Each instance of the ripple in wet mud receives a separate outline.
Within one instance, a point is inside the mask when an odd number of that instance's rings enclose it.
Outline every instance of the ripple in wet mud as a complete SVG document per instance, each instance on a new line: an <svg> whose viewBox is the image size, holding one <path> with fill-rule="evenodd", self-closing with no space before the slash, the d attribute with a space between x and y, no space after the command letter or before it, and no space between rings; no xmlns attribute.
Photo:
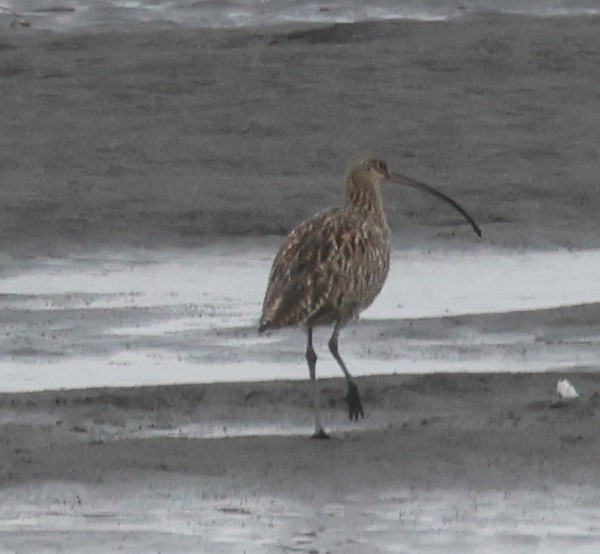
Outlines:
<svg viewBox="0 0 600 554"><path fill-rule="evenodd" d="M600 538L600 524L597 515L600 504L600 490L579 487L565 487L544 491L512 490L404 490L344 496L342 490L338 501L322 503L317 495L313 500L298 501L277 497L256 496L247 492L234 495L213 492L206 480L188 475L184 480L166 483L155 479L152 488L143 480L107 484L97 487L62 482L48 483L27 492L24 487L0 491L0 533L5 546L12 549L25 544L31 549L22 552L40 552L39 548L61 547L61 552L89 552L135 545L135 551L241 553L251 551L260 554L288 552L336 552L369 554L379 552L437 554L478 552L528 554L534 549L545 554L594 553Z"/></svg>

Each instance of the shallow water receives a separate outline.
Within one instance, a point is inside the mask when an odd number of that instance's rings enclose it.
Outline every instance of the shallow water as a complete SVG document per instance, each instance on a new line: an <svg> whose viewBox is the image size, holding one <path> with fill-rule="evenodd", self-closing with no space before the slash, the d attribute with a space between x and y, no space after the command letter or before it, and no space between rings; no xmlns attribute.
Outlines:
<svg viewBox="0 0 600 554"><path fill-rule="evenodd" d="M269 240L264 246L255 242L241 248L234 243L194 250L145 250L99 253L92 257L73 257L66 259L40 259L37 267L19 274L0 278L0 293L4 308L46 310L73 308L110 308L189 305L201 307L206 321L182 316L182 326L222 327L232 323L238 326L257 324L275 247ZM394 251L389 276L382 293L362 317L371 319L436 317L440 316L532 310L598 302L600 297L596 284L600 265L600 250L525 252L476 248L471 251ZM145 333L150 330L141 328L130 332Z"/></svg>
<svg viewBox="0 0 600 554"><path fill-rule="evenodd" d="M356 0L336 0L332 2L313 0L67 0L49 3L45 0L5 0L2 5L16 13L14 17L0 9L0 20L23 19L36 28L65 32L75 30L128 30L150 25L168 27L179 26L209 28L261 27L293 23L346 23L392 19L404 19L424 21L448 20L471 14L490 13L518 14L545 17L576 15L596 15L600 13L596 0L460 0L376 0L366 3Z"/></svg>
<svg viewBox="0 0 600 554"><path fill-rule="evenodd" d="M600 492L594 488L561 487L541 492L524 490L498 491L432 490L428 491L396 490L347 497L342 493L337 501L326 503L260 496L241 492L238 496L214 497L205 481L188 477L185 483L174 478L168 499L154 493L147 483L131 481L105 486L99 490L75 483L48 483L30 490L22 487L0 491L0 543L5 548L18 547L21 553L54 551L59 546L61 552L96 552L116 549L127 552L162 552L241 553L251 551L256 553L315 552L373 553L382 552L431 554L484 552L488 554L541 552L545 554L564 553L595 553L600 539L600 522L598 515ZM31 498L31 503L15 502L15 498Z"/></svg>
<svg viewBox="0 0 600 554"><path fill-rule="evenodd" d="M0 389L8 391L193 382L305 378L302 333L292 330L259 336L256 327L276 241L260 242L225 243L194 250L107 252L90 257L39 260L35 267L0 278L0 300L4 314L0 323ZM395 251L390 275L382 294L362 318L386 328L385 321L531 310L600 302L597 275L600 268L600 251L513 252L479 248L474 251ZM600 339L593 331L536 347L536 336L510 330L462 336L389 338L385 355L371 354L368 331L351 325L344 334L348 360L365 359L356 374L377 373L459 371L539 371L598 365L595 345ZM321 376L339 376L338 368L325 357L318 371Z"/></svg>

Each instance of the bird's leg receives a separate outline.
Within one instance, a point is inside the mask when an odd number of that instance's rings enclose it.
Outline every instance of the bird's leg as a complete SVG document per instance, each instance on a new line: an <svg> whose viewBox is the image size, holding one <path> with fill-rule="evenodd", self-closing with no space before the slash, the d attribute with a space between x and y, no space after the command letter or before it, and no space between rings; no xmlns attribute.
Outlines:
<svg viewBox="0 0 600 554"><path fill-rule="evenodd" d="M356 384L353 378L347 369L338 351L338 341L339 333L342 327L342 323L338 320L336 323L333 333L328 343L330 351L345 375L348 386L348 391L347 396L349 416L351 421L358 421L359 417L365 418L359 392Z"/></svg>
<svg viewBox="0 0 600 554"><path fill-rule="evenodd" d="M311 438L320 439L330 438L325 431L321 422L320 411L320 393L316 377L316 366L317 356L314 350L312 340L313 336L312 335L313 330L310 326L307 330L307 342L306 359L308 364L310 380L313 387L313 410L315 422L315 431Z"/></svg>

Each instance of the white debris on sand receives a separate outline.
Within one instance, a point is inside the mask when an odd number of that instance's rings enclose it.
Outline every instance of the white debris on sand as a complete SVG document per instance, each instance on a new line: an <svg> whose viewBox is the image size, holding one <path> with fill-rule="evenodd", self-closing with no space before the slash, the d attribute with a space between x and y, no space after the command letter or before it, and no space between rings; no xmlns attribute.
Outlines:
<svg viewBox="0 0 600 554"><path fill-rule="evenodd" d="M580 397L578 392L570 381L566 379L562 379L557 382L557 395L560 400L572 400Z"/></svg>

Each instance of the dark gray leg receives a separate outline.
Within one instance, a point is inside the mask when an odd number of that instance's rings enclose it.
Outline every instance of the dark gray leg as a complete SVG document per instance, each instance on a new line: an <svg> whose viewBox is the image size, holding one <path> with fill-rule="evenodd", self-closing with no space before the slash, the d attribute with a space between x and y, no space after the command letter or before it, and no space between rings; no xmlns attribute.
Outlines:
<svg viewBox="0 0 600 554"><path fill-rule="evenodd" d="M314 350L312 340L312 334L313 330L309 327L307 330L307 344L306 357L309 369L309 374L313 389L313 409L315 424L315 431L311 438L322 439L329 438L325 431L321 422L320 411L320 393L316 377L316 366L317 356Z"/></svg>
<svg viewBox="0 0 600 554"><path fill-rule="evenodd" d="M338 341L339 333L342 327L342 322L337 321L333 333L329 341L329 348L333 356L342 370L346 378L348 386L348 392L346 397L348 404L349 417L351 421L358 421L359 417L364 418L364 414L361 400L357 385L347 369L338 351Z"/></svg>

